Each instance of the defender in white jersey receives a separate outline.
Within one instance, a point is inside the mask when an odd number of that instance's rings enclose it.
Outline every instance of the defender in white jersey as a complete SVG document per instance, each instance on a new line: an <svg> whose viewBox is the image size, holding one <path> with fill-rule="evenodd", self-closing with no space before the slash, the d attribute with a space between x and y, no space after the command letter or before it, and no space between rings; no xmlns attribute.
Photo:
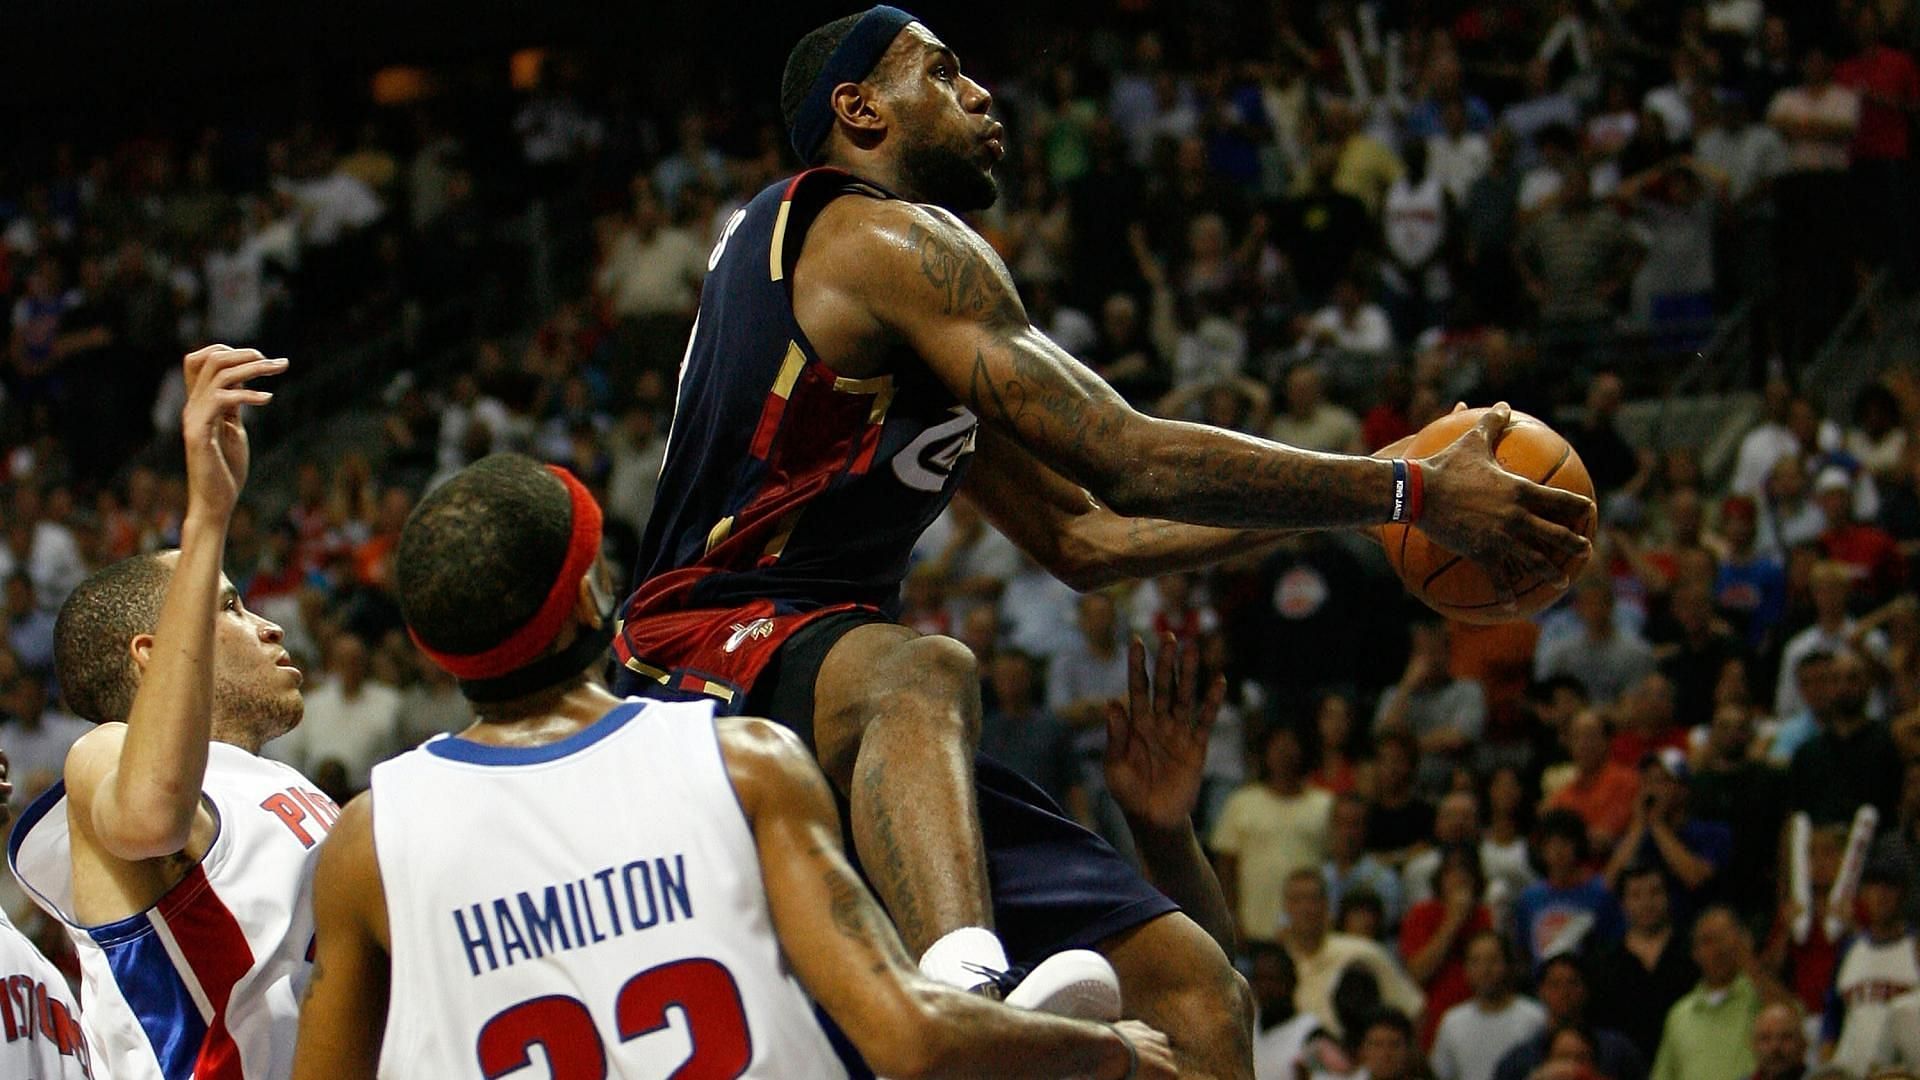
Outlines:
<svg viewBox="0 0 1920 1080"><path fill-rule="evenodd" d="M349 804L323 850L315 881L316 967L302 1016L295 1080L416 1077L831 1078L849 1075L813 1015L809 994L883 1076L1101 1077L1174 1076L1166 1038L1140 1022L1105 1025L1017 1009L921 977L884 914L845 860L831 791L807 750L781 727L753 718L715 719L711 703L624 701L607 692L598 673L612 630L597 503L567 472L499 454L468 468L424 499L403 531L395 560L401 605L417 646L458 676L479 720L375 769L372 790Z"/></svg>
<svg viewBox="0 0 1920 1080"><path fill-rule="evenodd" d="M30 1078L34 1080L93 1080L92 1051L80 1024L80 1012L64 975L49 961L0 909L0 1076ZM7 779L11 767L5 752L0 752L0 829L7 825L12 785Z"/></svg>
<svg viewBox="0 0 1920 1080"><path fill-rule="evenodd" d="M27 809L9 844L9 861L38 904L66 924L83 966L83 1025L93 1044L95 1072L119 1080L275 1080L290 1071L298 995L309 969L312 921L306 888L320 842L337 812L296 770L255 756L263 742L294 727L302 715L301 674L288 659L279 627L247 611L220 571L228 522L247 473L250 454L238 410L270 399L245 383L287 368L257 352L211 345L184 360L189 396L183 415L189 498L178 551L132 557L95 573L69 596L56 622L56 668L73 710L100 726L74 743L62 782Z"/></svg>

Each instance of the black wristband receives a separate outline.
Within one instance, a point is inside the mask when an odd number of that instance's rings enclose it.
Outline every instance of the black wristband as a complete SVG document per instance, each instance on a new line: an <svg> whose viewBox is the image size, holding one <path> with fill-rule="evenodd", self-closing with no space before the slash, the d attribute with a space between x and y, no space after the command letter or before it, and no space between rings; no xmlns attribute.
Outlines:
<svg viewBox="0 0 1920 1080"><path fill-rule="evenodd" d="M1129 1053L1129 1065L1127 1070L1119 1080L1134 1080L1138 1073L1140 1064L1140 1055L1138 1049L1124 1033L1120 1032L1116 1025L1110 1023L1105 1025L1118 1036Z"/></svg>

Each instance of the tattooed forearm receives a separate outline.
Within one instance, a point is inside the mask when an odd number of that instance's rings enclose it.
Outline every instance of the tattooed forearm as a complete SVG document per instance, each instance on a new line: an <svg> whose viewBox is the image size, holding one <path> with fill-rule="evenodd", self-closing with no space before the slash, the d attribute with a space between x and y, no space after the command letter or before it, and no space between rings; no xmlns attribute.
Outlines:
<svg viewBox="0 0 1920 1080"><path fill-rule="evenodd" d="M824 849L816 848L810 853L822 868L822 880L828 892L830 920L851 948L873 954L868 969L877 975L887 969L891 960L902 966L909 966L903 953L891 944L898 941L872 897L846 867Z"/></svg>
<svg viewBox="0 0 1920 1080"><path fill-rule="evenodd" d="M981 317L993 325L1026 325L1026 314L1013 287L981 254L953 241L936 230L916 222L909 225L908 239L918 253L920 274L941 294L944 314Z"/></svg>

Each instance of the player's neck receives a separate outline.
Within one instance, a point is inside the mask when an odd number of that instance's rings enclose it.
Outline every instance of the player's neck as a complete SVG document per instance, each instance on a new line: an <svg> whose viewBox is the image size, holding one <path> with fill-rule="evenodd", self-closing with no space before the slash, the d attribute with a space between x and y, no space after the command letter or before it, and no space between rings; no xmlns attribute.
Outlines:
<svg viewBox="0 0 1920 1080"><path fill-rule="evenodd" d="M830 159L825 163L828 167L837 168L878 186L905 200L912 202L928 202L909 187L897 163L875 155L869 154L856 158L839 157Z"/></svg>
<svg viewBox="0 0 1920 1080"><path fill-rule="evenodd" d="M595 676L584 675L511 701L475 706L476 723L462 732L460 737L477 742L507 746L538 746L563 739L599 720L620 701Z"/></svg>

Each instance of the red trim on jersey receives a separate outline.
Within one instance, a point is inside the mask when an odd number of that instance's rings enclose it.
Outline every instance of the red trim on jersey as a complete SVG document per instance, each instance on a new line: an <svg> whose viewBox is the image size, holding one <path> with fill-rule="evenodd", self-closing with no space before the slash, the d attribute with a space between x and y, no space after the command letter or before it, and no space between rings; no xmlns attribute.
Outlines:
<svg viewBox="0 0 1920 1080"><path fill-rule="evenodd" d="M770 454L788 400L776 393L769 392L762 413L756 426L750 452L754 459L764 461Z"/></svg>
<svg viewBox="0 0 1920 1080"><path fill-rule="evenodd" d="M240 1052L224 1021L235 985L251 971L256 961L240 924L206 879L204 865L196 865L186 878L157 905L156 912L179 947L190 971L181 973L193 977L213 1009L193 1072L195 1080L246 1080Z"/></svg>
<svg viewBox="0 0 1920 1080"><path fill-rule="evenodd" d="M557 637L578 601L579 584L599 554L603 522L601 508L588 490L564 468L548 464L546 468L566 485L571 503L571 533L567 555L540 608L530 620L501 643L481 652L465 655L442 652L429 647L410 626L408 632L415 645L437 665L461 680L491 679L510 673L532 662Z"/></svg>

